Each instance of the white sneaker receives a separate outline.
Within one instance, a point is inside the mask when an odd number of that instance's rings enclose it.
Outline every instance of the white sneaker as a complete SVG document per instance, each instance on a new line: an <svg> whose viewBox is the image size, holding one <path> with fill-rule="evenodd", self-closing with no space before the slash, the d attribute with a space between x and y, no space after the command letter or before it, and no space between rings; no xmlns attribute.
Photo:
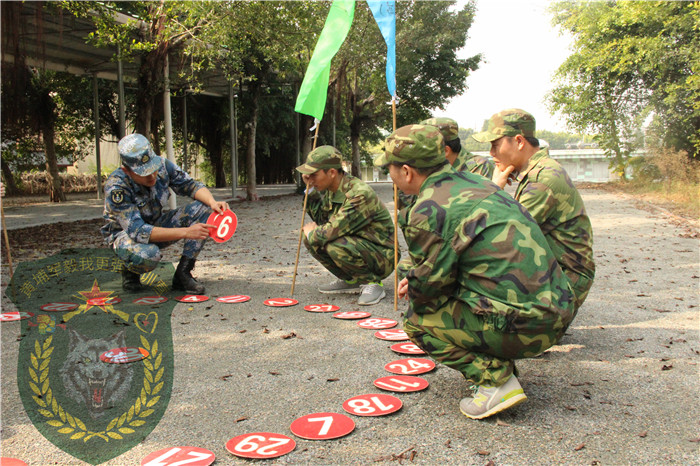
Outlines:
<svg viewBox="0 0 700 466"><path fill-rule="evenodd" d="M478 386L472 397L464 398L460 403L460 411L466 416L473 419L482 419L512 407L526 401L527 398L523 390L516 377L513 374L504 384L498 387L484 385Z"/></svg>
<svg viewBox="0 0 700 466"><path fill-rule="evenodd" d="M369 283L369 284L361 286L362 290L357 302L358 305L371 305L376 304L383 299L386 295L385 290L384 292L383 284L379 283Z"/></svg>
<svg viewBox="0 0 700 466"><path fill-rule="evenodd" d="M361 285L357 283L349 283L345 281L340 279L336 279L336 280L327 285L322 286L318 288L318 291L325 294L352 293L359 293L361 290Z"/></svg>

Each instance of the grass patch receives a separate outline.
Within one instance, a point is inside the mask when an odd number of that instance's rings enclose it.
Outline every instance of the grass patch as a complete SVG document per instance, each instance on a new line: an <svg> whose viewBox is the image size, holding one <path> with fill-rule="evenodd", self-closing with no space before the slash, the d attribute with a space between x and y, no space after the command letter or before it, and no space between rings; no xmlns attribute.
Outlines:
<svg viewBox="0 0 700 466"><path fill-rule="evenodd" d="M696 182L694 183L680 182L659 182L619 181L608 184L611 188L632 195L637 198L660 206L679 216L693 220L700 220L700 184Z"/></svg>

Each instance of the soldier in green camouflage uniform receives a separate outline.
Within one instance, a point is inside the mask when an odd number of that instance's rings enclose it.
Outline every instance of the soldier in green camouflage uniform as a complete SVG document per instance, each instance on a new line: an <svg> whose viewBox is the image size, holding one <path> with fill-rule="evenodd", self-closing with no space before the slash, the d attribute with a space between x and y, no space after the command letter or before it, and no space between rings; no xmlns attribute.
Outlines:
<svg viewBox="0 0 700 466"><path fill-rule="evenodd" d="M322 146L309 153L306 163L296 168L303 174L305 182L313 189L308 195L308 212L313 221L304 226L304 244L311 254L328 270L337 277L337 281L319 288L321 293L361 293L357 303L363 305L376 304L386 296L382 282L394 269L393 222L386 208L372 188L361 180L345 173L342 168L342 154L332 146Z"/></svg>
<svg viewBox="0 0 700 466"><path fill-rule="evenodd" d="M527 399L516 377L514 360L538 355L556 343L560 339L574 312L572 292L565 277L539 228L521 205L491 181L468 172L457 172L445 161L442 136L436 127L410 124L399 129L386 140L385 153L374 160L377 166L388 166L390 175L399 188L410 194L417 194L416 202L399 220L409 247L409 258L401 262L398 272L402 278L398 292L400 297L408 297L410 304L404 322L404 329L412 340L436 360L462 373L465 378L476 386L475 396L463 399L459 409L469 417L479 419L511 407Z"/></svg>
<svg viewBox="0 0 700 466"><path fill-rule="evenodd" d="M418 123L422 125L428 125L436 127L440 130L445 142L445 154L448 161L456 171L471 172L485 177L490 180L493 174L494 164L490 159L480 156L471 153L461 146L461 142L459 138L459 128L456 121L449 118L440 117L438 118L431 118ZM399 208L411 205L415 200L415 196L406 195L405 193L399 192Z"/></svg>
<svg viewBox="0 0 700 466"><path fill-rule="evenodd" d="M548 148L539 149L539 142L535 137L535 119L531 114L519 109L510 109L492 115L486 131L472 136L479 142L492 142L491 154L496 162L496 172L493 181L503 188L513 178L519 181L514 197L525 207L539 225L550 247L567 277L575 294L576 310L582 305L592 285L595 273L592 245L593 241L591 224L580 195L566 172L560 164L549 157Z"/></svg>

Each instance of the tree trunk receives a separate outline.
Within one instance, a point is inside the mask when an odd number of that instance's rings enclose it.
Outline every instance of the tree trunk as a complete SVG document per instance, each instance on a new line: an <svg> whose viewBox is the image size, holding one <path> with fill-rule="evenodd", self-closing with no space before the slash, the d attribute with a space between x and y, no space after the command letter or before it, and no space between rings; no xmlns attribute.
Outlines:
<svg viewBox="0 0 700 466"><path fill-rule="evenodd" d="M256 84L252 90L251 116L250 121L247 126L248 128L248 140L246 156L247 188L246 186L247 200L258 200L258 196L256 190L256 159L255 146L257 123L259 108L260 87Z"/></svg>
<svg viewBox="0 0 700 466"><path fill-rule="evenodd" d="M360 136L360 118L356 115L354 115L350 125L351 147L352 152L351 157L352 163L351 174L356 177L361 178L360 151L360 146L359 142Z"/></svg>
<svg viewBox="0 0 700 466"><path fill-rule="evenodd" d="M14 176L9 166L4 162L0 164L4 180L3 182L5 185L6 191L6 195L13 195L18 193L18 189L14 179Z"/></svg>
<svg viewBox="0 0 700 466"><path fill-rule="evenodd" d="M50 200L53 202L66 202L66 197L62 189L60 176L58 170L55 147L54 140L54 134L53 119L50 119L42 125L42 132L44 143L46 160L47 176L49 182Z"/></svg>

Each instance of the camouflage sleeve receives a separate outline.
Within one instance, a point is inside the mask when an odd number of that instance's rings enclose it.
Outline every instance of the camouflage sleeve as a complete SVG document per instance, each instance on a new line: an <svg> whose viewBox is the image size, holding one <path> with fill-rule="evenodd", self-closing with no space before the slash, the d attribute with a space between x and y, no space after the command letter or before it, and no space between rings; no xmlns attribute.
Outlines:
<svg viewBox="0 0 700 466"><path fill-rule="evenodd" d="M190 175L181 169L181 168L170 161L164 158L164 162L169 178L169 187L172 188L175 193L181 196L187 196L193 198L195 193L200 189L205 186L202 182L196 181L190 177Z"/></svg>
<svg viewBox="0 0 700 466"><path fill-rule="evenodd" d="M473 172L473 173L478 174L490 180L492 179L494 168L494 163L491 161L484 158L478 157L477 164Z"/></svg>
<svg viewBox="0 0 700 466"><path fill-rule="evenodd" d="M527 210L538 225L543 225L555 211L557 204L557 200L552 190L546 185L541 183L531 182L526 185L520 193L517 199Z"/></svg>
<svg viewBox="0 0 700 466"><path fill-rule="evenodd" d="M145 222L142 217L140 212L135 204L131 191L118 185L109 188L105 193L105 214L110 218L117 221L123 231L125 231L130 238L139 243L149 243L151 234L154 226Z"/></svg>
<svg viewBox="0 0 700 466"><path fill-rule="evenodd" d="M409 251L410 266L406 268L406 277L408 281L408 292L414 311L418 313L434 313L440 310L450 297L457 286L457 276L459 256L453 251L451 245L440 236L431 231L408 225L406 229L407 242L410 244ZM402 261L402 267L406 261Z"/></svg>
<svg viewBox="0 0 700 466"><path fill-rule="evenodd" d="M326 223L328 220L328 216L326 211L323 207L323 197L319 191L311 187L311 190L307 196L307 202L306 211L310 217L315 223L320 224Z"/></svg>
<svg viewBox="0 0 700 466"><path fill-rule="evenodd" d="M371 214L366 206L367 202L364 194L359 194L346 200L335 214L331 215L329 219L326 223L320 224L309 234L308 238L310 245L323 245L340 237L350 235L368 225L371 220Z"/></svg>

